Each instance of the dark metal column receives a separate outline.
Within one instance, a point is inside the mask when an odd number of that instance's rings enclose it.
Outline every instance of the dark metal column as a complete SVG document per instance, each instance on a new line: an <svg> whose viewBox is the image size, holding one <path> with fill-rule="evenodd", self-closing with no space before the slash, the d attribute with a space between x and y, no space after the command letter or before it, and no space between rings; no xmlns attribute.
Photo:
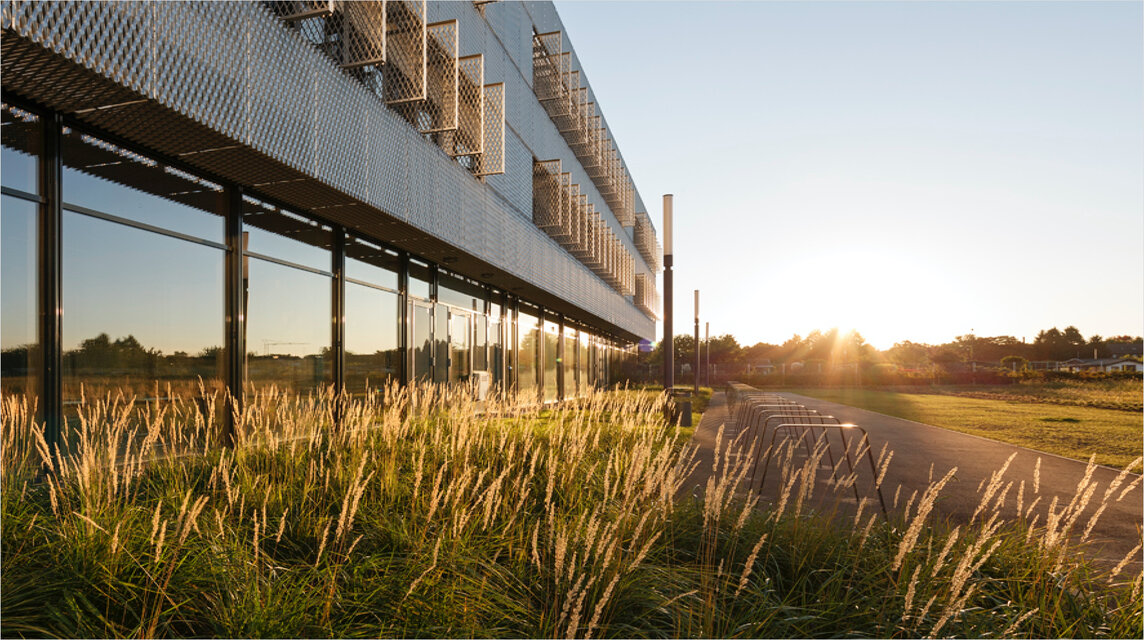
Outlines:
<svg viewBox="0 0 1144 640"><path fill-rule="evenodd" d="M341 425L342 405L345 400L345 263L346 244L345 229L336 226L333 231L334 238L331 256L332 260L331 269L333 276L331 283L332 289L331 304L331 362L333 387L337 399L335 403L334 424Z"/></svg>
<svg viewBox="0 0 1144 640"><path fill-rule="evenodd" d="M39 340L42 358L39 384L41 412L45 427L44 437L50 446L60 442L63 421L62 408L62 196L62 121L59 112L52 112L43 119L43 153L39 158L40 188L43 198L40 208L38 231L39 317Z"/></svg>
<svg viewBox="0 0 1144 640"><path fill-rule="evenodd" d="M225 415L222 421L221 443L225 446L234 446L235 413L242 411L245 380L245 359L246 355L245 330L246 297L248 284L247 259L244 255L245 243L242 214L242 188L230 187L226 191L227 203L225 215L227 248L225 270L225 294L226 382L231 402L224 404Z"/></svg>

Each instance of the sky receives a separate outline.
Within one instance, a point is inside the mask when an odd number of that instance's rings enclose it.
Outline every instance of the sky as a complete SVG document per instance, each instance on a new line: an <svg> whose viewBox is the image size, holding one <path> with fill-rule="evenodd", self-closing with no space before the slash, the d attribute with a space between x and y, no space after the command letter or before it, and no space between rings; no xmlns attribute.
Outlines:
<svg viewBox="0 0 1144 640"><path fill-rule="evenodd" d="M1140 2L631 2L557 1L567 34L650 215L661 230L661 194L675 194L675 333L692 332L694 289L701 289L701 319L715 336L731 332L742 344L777 343L815 329L856 328L872 346L885 349L902 340L940 344L960 335L1034 337L1042 329L1075 325L1085 336L1144 335L1144 16Z"/></svg>

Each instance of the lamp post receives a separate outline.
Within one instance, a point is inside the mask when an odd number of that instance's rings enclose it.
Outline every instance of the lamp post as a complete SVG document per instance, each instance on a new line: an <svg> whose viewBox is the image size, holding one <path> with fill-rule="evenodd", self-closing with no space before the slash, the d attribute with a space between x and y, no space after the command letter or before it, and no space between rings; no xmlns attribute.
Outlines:
<svg viewBox="0 0 1144 640"><path fill-rule="evenodd" d="M694 292L694 307L695 311L694 324L694 381L693 392L698 397L699 389L700 361L699 323L699 307L700 293L697 288Z"/></svg>
<svg viewBox="0 0 1144 640"><path fill-rule="evenodd" d="M664 391L670 395L674 386L673 312L673 276L672 272L673 258L672 234L673 194L663 195L664 273Z"/></svg>
<svg viewBox="0 0 1144 640"><path fill-rule="evenodd" d="M711 386L710 373L710 340L709 336L710 332L710 327L709 322L705 322L705 335L704 342L706 347L705 351L704 374L706 385Z"/></svg>

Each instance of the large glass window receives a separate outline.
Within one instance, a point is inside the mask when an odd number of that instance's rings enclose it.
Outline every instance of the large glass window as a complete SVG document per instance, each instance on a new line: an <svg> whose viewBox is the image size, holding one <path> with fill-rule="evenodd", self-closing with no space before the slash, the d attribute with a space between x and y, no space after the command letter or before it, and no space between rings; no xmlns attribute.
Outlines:
<svg viewBox="0 0 1144 640"><path fill-rule="evenodd" d="M120 393L141 403L200 395L200 379L208 392L221 389L224 318L223 272L225 249L221 242L224 198L221 187L166 166L154 160L74 130L65 130L63 190L65 211L62 219L63 363L63 399L66 414L81 398Z"/></svg>
<svg viewBox="0 0 1144 640"><path fill-rule="evenodd" d="M560 389L558 376L560 328L557 323L545 320L544 325L543 362L544 366L544 394L543 398L545 402L554 401L560 398Z"/></svg>
<svg viewBox="0 0 1144 640"><path fill-rule="evenodd" d="M410 296L427 300L431 298L431 288L430 284L431 274L428 265L412 258L409 262L409 286L408 293Z"/></svg>
<svg viewBox="0 0 1144 640"><path fill-rule="evenodd" d="M363 240L351 237L346 242L345 339L345 383L347 391L354 394L381 388L389 381L397 378L401 367L399 298L397 293L398 277L398 254Z"/></svg>
<svg viewBox="0 0 1144 640"><path fill-rule="evenodd" d="M224 242L225 225L221 207L221 190L219 186L134 152L73 129L66 129L62 141L64 158L63 195L65 203L78 211L88 210L111 215L145 225L220 243Z"/></svg>
<svg viewBox="0 0 1144 640"><path fill-rule="evenodd" d="M63 220L63 399L66 407L80 399L120 393L140 401L199 396L199 379L206 381L209 390L221 389L224 304L223 280L224 250L65 210Z"/></svg>
<svg viewBox="0 0 1144 640"><path fill-rule="evenodd" d="M433 381L439 383L448 382L449 364L449 344L448 340L449 330L449 318L448 307L444 305L435 304L434 328Z"/></svg>
<svg viewBox="0 0 1144 640"><path fill-rule="evenodd" d="M471 319L473 314L464 311L449 309L449 382L454 383L467 381L472 369L471 354Z"/></svg>
<svg viewBox="0 0 1144 640"><path fill-rule="evenodd" d="M4 397L16 396L35 397L37 390L38 351L37 306L37 236L38 204L4 195L0 199L0 272L3 276L0 285L0 386Z"/></svg>
<svg viewBox="0 0 1144 640"><path fill-rule="evenodd" d="M488 317L489 367L492 383L503 383L505 353L504 346L504 324L502 320L502 307L498 304L491 304Z"/></svg>
<svg viewBox="0 0 1144 640"><path fill-rule="evenodd" d="M482 313L478 313L473 315L473 344L472 367L473 371L488 371L489 367L488 348L489 341L488 330L489 323L486 315Z"/></svg>
<svg viewBox="0 0 1144 640"><path fill-rule="evenodd" d="M36 201L5 195L0 198L0 315L0 392L4 396L36 396L38 384L38 235L39 215ZM33 198L39 192L38 167L42 146L41 123L38 116L5 104L0 109L0 138L2 142L2 156L0 160L0 181L4 187L24 192Z"/></svg>
<svg viewBox="0 0 1144 640"><path fill-rule="evenodd" d="M332 229L298 215L250 198L244 198L244 244L248 254L244 259L244 271L247 381L254 387L272 386L294 392L304 392L332 383L331 350L331 323L332 279L330 254L327 248L332 244Z"/></svg>
<svg viewBox="0 0 1144 640"><path fill-rule="evenodd" d="M2 155L0 155L0 173L3 186L36 195L39 191L38 158L42 151L42 125L39 118L31 113L4 103L0 109L0 131L2 135Z"/></svg>
<svg viewBox="0 0 1144 640"><path fill-rule="evenodd" d="M482 287L463 278L439 271L438 276L438 301L467 310L483 311L485 292Z"/></svg>
<svg viewBox="0 0 1144 640"><path fill-rule="evenodd" d="M426 382L432 380L432 325L433 319L432 308L429 303L414 301L410 302L410 327L411 379L417 382Z"/></svg>
<svg viewBox="0 0 1144 640"><path fill-rule="evenodd" d="M578 392L576 373L576 364L577 350L576 346L577 330L565 326L563 332L561 357L563 368L563 398L578 397Z"/></svg>
<svg viewBox="0 0 1144 640"><path fill-rule="evenodd" d="M345 365L345 382L347 391L351 393L362 393L368 390L382 388L390 379L396 379L400 371L398 296L393 292L354 283L346 282Z"/></svg>
<svg viewBox="0 0 1144 640"><path fill-rule="evenodd" d="M591 386L591 380L589 372L589 354L588 341L589 337L586 332L580 330L577 341L578 349L578 358L577 365L579 385L579 395L585 395Z"/></svg>
<svg viewBox="0 0 1144 640"><path fill-rule="evenodd" d="M537 355L539 340L538 317L522 309L518 314L517 348L515 353L517 390L524 398L536 398L538 393L537 380Z"/></svg>

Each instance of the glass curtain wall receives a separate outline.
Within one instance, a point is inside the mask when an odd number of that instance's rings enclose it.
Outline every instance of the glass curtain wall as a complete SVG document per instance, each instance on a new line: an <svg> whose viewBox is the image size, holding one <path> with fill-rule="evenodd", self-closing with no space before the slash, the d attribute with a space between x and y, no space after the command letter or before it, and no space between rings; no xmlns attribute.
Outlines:
<svg viewBox="0 0 1144 640"><path fill-rule="evenodd" d="M313 391L333 382L331 343L332 264L331 249L334 235L331 228L297 214L249 197L243 197L244 272L247 385L253 388L272 386L296 393Z"/></svg>
<svg viewBox="0 0 1144 640"><path fill-rule="evenodd" d="M522 398L536 398L538 393L537 379L537 353L539 349L539 329L537 312L529 308L527 311L523 305L518 314L516 361L516 389Z"/></svg>
<svg viewBox="0 0 1144 640"><path fill-rule="evenodd" d="M584 331L579 331L576 346L578 352L577 365L577 375L579 383L579 395L583 396L587 394L592 385L589 375L589 365L588 334Z"/></svg>
<svg viewBox="0 0 1144 640"><path fill-rule="evenodd" d="M546 319L543 324L543 343L542 347L543 365L543 401L548 402L555 401L560 398L560 388L558 375L559 357L560 325Z"/></svg>
<svg viewBox="0 0 1144 640"><path fill-rule="evenodd" d="M347 392L356 395L383 388L388 383L398 379L401 367L399 298L398 287L399 257L397 253L383 248L366 240L350 236L346 240L345 293L345 387Z"/></svg>
<svg viewBox="0 0 1144 640"><path fill-rule="evenodd" d="M570 398L579 397L581 392L578 386L576 363L578 353L577 342L578 331L566 325L563 329L561 358L563 367L563 398Z"/></svg>
<svg viewBox="0 0 1144 640"><path fill-rule="evenodd" d="M409 260L409 320L410 380L414 382L427 382L433 380L433 307L430 298L431 291L430 282L431 275L427 264L414 260Z"/></svg>
<svg viewBox="0 0 1144 640"><path fill-rule="evenodd" d="M224 223L225 199L222 187L82 132L65 128L63 134L62 302L63 396L66 417L72 415L80 399L119 394L148 403L213 393L223 388L224 302Z"/></svg>
<svg viewBox="0 0 1144 640"><path fill-rule="evenodd" d="M502 314L502 306L497 303L490 303L487 319L488 325L488 362L492 384L503 384L504 370L504 346Z"/></svg>
<svg viewBox="0 0 1144 640"><path fill-rule="evenodd" d="M42 152L42 122L35 114L4 104L0 124L2 151L0 158L0 182L6 191L0 198L0 323L0 391L5 399L12 397L24 399L37 407L39 355L38 318L38 274L39 182L38 159Z"/></svg>

